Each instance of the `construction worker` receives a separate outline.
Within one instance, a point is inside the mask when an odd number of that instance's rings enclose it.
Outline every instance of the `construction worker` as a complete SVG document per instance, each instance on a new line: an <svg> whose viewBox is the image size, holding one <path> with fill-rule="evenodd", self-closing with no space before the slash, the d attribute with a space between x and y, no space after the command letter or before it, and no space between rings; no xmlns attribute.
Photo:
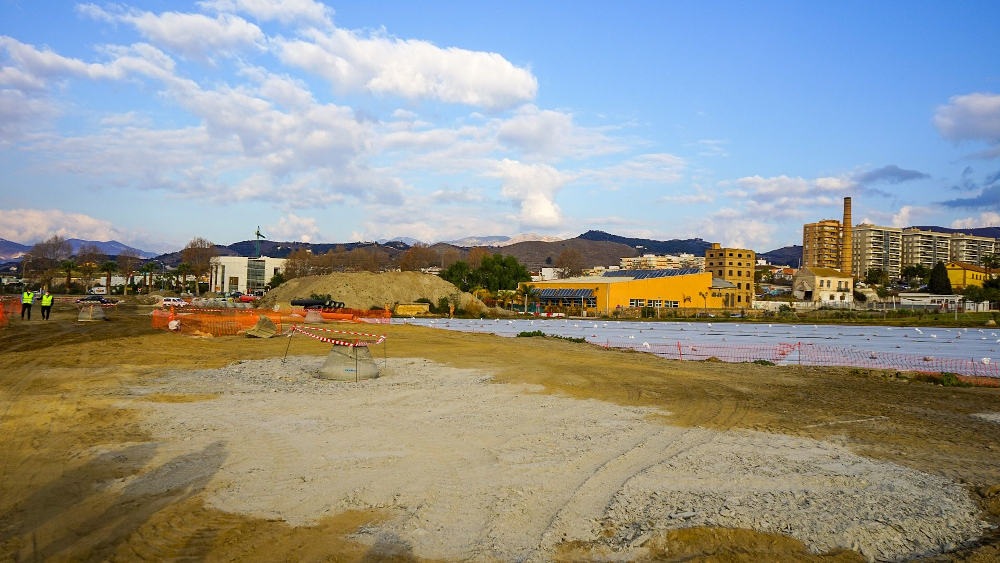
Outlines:
<svg viewBox="0 0 1000 563"><path fill-rule="evenodd" d="M26 287L22 295L21 303L22 303L21 311L21 315L22 321L24 318L27 312L27 319L30 320L31 316L31 312L32 304L34 300L34 293Z"/></svg>
<svg viewBox="0 0 1000 563"><path fill-rule="evenodd" d="M48 320L50 317L50 313L54 297L53 294L52 296L47 288L44 293L40 298L41 306L41 312L43 320Z"/></svg>

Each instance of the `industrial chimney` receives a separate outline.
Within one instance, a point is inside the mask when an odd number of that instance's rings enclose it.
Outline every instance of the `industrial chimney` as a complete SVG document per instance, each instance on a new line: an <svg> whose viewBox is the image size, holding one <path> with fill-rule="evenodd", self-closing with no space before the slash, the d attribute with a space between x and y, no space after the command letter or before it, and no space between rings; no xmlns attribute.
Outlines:
<svg viewBox="0 0 1000 563"><path fill-rule="evenodd" d="M851 197L844 197L844 204L842 228L841 250L840 254L841 258L841 272L845 274L852 274L852 243L853 241L852 236L853 232L851 212Z"/></svg>

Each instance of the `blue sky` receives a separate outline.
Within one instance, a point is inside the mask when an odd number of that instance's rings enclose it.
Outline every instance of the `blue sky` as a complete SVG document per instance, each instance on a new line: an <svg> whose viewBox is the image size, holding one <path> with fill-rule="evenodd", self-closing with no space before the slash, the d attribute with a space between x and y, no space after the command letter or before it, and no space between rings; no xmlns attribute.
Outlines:
<svg viewBox="0 0 1000 563"><path fill-rule="evenodd" d="M571 238L589 229L659 239L694 237L763 251L801 242L801 224L840 216L842 197L852 195L855 221L897 226L928 224L962 228L1000 225L1000 62L995 30L1000 2L679 3L633 2L613 6L573 2L377 2L323 3L312 0L228 0L85 3L0 0L0 237L29 244L53 235L100 240L116 239L149 251L175 250L197 235L224 244L252 238L257 226L272 240L339 242L410 236L428 242L465 237L529 233Z"/></svg>

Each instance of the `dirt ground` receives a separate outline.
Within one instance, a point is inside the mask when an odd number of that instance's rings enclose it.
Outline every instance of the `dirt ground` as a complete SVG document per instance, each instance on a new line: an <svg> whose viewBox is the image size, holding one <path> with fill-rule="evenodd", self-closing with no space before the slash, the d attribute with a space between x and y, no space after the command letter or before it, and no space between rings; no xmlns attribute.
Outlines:
<svg viewBox="0 0 1000 563"><path fill-rule="evenodd" d="M236 509L218 500L233 497L235 477L233 455L239 443L280 467L287 452L278 445L232 431L240 416L202 422L196 415L214 404L267 405L266 397L252 396L261 403L239 403L250 388L200 384L196 373L249 361L294 356L325 356L330 345L307 339L192 338L151 330L148 309L124 306L106 322L77 323L74 307L57 306L49 322L16 320L0 332L0 561L106 561L173 560L230 561L411 561L464 559L432 556L404 542L392 542L370 531L397 518L392 505L356 503L306 520ZM667 428L763 433L835 445L864 458L958 484L986 521L995 525L1000 508L1000 428L993 413L1000 411L1000 392L996 389L939 387L890 374L863 370L678 362L551 339L510 339L413 327L362 325L363 331L388 334L383 360L398 372L415 359L452 369L482 372L517 395L542 395L586 405L657 410L663 414L644 419ZM644 551L635 560L678 561L864 561L862 553L838 548L818 552L788 534L719 526L653 527L644 537ZM1000 561L1000 543L994 531L986 530L979 541L954 545L952 551L916 561ZM614 555L594 549L599 540L573 539L556 543L537 560L614 560ZM305 427L314 419L284 410L274 413ZM176 436L162 436L164 411L172 413ZM453 401L447 406L457 414L476 407ZM907 534L908 522L888 522ZM621 502L607 510L627 510ZM735 458L752 454L733 450ZM605 529L608 538L620 531Z"/></svg>

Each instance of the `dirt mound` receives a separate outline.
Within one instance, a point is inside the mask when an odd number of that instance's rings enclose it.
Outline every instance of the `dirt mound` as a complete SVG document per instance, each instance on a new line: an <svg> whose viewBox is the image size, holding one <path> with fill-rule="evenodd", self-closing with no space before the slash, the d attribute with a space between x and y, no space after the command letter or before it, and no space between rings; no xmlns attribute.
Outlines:
<svg viewBox="0 0 1000 563"><path fill-rule="evenodd" d="M324 295L329 294L333 300L342 301L347 308L362 309L383 308L387 305L391 308L400 303L410 303L422 298L428 299L435 304L443 297L459 302L458 308L474 313L487 312L488 308L479 300L470 294L461 292L455 285L437 276L415 272L395 272L379 273L360 272L356 273L337 273L293 279L270 291L263 300L264 307L289 307L291 299L308 298L313 294Z"/></svg>

